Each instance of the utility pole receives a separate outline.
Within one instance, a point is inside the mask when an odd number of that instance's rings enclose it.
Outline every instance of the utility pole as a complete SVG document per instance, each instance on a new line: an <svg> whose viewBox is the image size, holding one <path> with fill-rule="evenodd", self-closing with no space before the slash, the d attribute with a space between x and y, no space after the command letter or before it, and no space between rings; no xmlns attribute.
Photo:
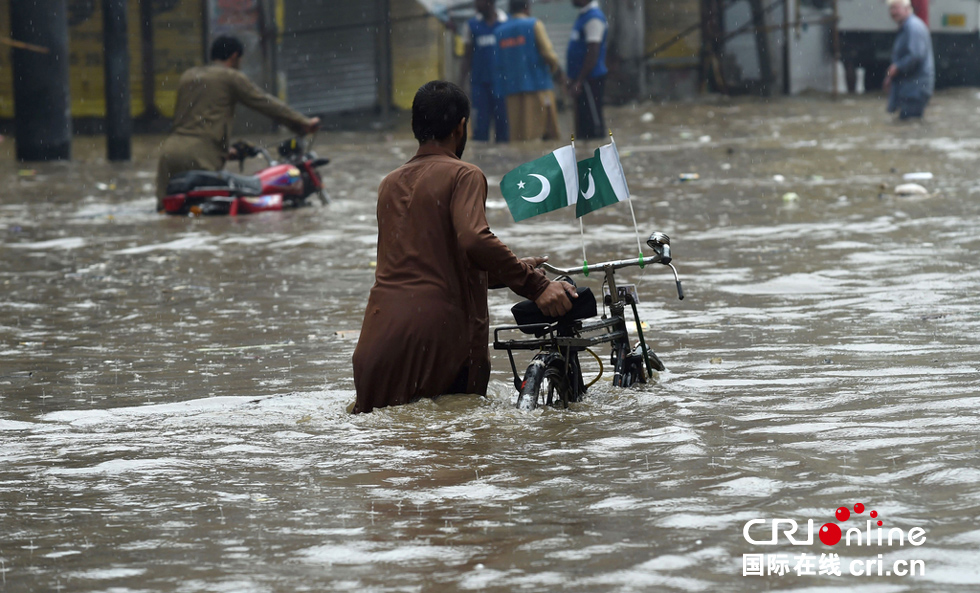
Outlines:
<svg viewBox="0 0 980 593"><path fill-rule="evenodd" d="M127 37L127 0L103 0L104 68L106 111L105 119L107 146L107 158L111 161L127 161L131 159L131 147L132 125L130 93L128 35Z"/></svg>
<svg viewBox="0 0 980 593"><path fill-rule="evenodd" d="M645 53L645 21L644 2L640 0L616 0L606 3L609 20L609 50L620 59L620 70L616 75L616 88L612 94L620 100L630 100L645 95L646 58Z"/></svg>
<svg viewBox="0 0 980 593"><path fill-rule="evenodd" d="M11 37L14 41L38 47L33 49L15 46L12 50L17 158L22 161L70 160L71 156L72 127L70 105L68 45L68 23L67 0L19 0L10 2Z"/></svg>
<svg viewBox="0 0 980 593"><path fill-rule="evenodd" d="M762 0L748 0L754 28L757 53L760 71L761 95L767 97L772 95L773 76L768 29L766 19L766 12L763 6Z"/></svg>
<svg viewBox="0 0 980 593"><path fill-rule="evenodd" d="M392 34L391 9L391 0L378 0L377 5L380 16L380 21L376 45L378 53L377 67L378 71L378 89L382 120L387 123L392 109L393 95L391 41Z"/></svg>

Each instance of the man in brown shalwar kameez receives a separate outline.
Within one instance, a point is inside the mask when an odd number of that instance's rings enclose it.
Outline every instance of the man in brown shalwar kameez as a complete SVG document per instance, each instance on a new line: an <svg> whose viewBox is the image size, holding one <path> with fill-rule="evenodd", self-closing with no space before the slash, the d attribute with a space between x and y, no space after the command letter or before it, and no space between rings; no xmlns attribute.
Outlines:
<svg viewBox="0 0 980 593"><path fill-rule="evenodd" d="M462 90L452 83L433 80L419 89L412 104L412 129L420 144L416 157L386 177L379 188L377 215L379 226L376 281L371 290L358 344L352 357L356 398L354 414L449 393L486 394L490 372L487 285L503 284L521 296L534 300L545 314L557 317L572 308L568 296L577 297L571 284L549 281L536 267L544 258L519 259L490 231L485 214L488 181L478 167L460 160L466 142L469 102Z"/></svg>
<svg viewBox="0 0 980 593"><path fill-rule="evenodd" d="M223 36L215 40L211 48L211 64L188 69L181 77L178 87L175 110L171 133L162 144L157 177L157 210L162 209L162 201L166 194L166 186L172 176L188 170L222 170L229 155L229 138L236 104L241 103L298 132L311 133L319 127L319 118L308 118L290 108L277 98L264 92L247 78L239 69L244 49L242 42L233 37Z"/></svg>

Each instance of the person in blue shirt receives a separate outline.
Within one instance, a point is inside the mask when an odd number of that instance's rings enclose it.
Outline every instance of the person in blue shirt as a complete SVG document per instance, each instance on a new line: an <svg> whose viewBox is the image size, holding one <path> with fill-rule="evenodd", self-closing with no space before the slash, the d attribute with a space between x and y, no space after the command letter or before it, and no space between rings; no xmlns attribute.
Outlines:
<svg viewBox="0 0 980 593"><path fill-rule="evenodd" d="M576 137L583 139L599 138L606 134L603 112L603 97L606 78L608 72L606 61L608 22L597 0L571 0L573 5L580 9L570 37L567 54L568 92L575 100L575 121Z"/></svg>
<svg viewBox="0 0 980 593"><path fill-rule="evenodd" d="M888 0L890 17L899 25L899 32L894 43L892 54L892 62L888 69L884 83L885 90L889 92L888 113L898 111L900 119L921 118L934 90L935 70L931 38L927 25L913 13L910 0Z"/></svg>
<svg viewBox="0 0 980 593"><path fill-rule="evenodd" d="M462 67L462 79L469 77L472 108L475 113L473 139L479 141L489 141L491 124L493 124L496 143L506 142L510 139L505 99L497 94L494 87L497 53L496 29L507 20L507 15L503 11L496 9L494 0L475 0L476 16L469 20L462 36L466 46Z"/></svg>
<svg viewBox="0 0 980 593"><path fill-rule="evenodd" d="M506 98L510 135L512 141L557 139L560 135L553 77L563 80L559 61L542 22L530 16L530 5L528 0L510 0L511 18L496 30L498 45L496 87L500 95Z"/></svg>

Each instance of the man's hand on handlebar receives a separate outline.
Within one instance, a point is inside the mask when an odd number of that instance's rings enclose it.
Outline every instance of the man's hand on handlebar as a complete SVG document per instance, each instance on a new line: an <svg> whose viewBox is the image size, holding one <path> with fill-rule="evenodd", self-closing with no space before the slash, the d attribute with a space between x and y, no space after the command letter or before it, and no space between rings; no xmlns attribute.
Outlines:
<svg viewBox="0 0 980 593"><path fill-rule="evenodd" d="M314 117L309 120L309 124L305 125L303 128L303 132L306 134L310 134L315 132L319 130L321 121L319 117Z"/></svg>
<svg viewBox="0 0 980 593"><path fill-rule="evenodd" d="M570 298L577 298L578 294L574 286L566 282L550 281L546 289L534 302L545 315L551 317L558 317L566 313L571 310L572 304Z"/></svg>
<svg viewBox="0 0 980 593"><path fill-rule="evenodd" d="M534 257L528 257L520 258L522 262L527 264L536 269L542 264L548 260L548 256L540 257L532 256ZM543 275L544 275L544 270L536 270Z"/></svg>

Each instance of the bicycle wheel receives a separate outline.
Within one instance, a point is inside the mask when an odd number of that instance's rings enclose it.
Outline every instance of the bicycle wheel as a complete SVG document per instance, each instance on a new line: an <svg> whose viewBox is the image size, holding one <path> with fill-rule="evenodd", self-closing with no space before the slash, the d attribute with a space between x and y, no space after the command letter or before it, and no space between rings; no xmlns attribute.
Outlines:
<svg viewBox="0 0 980 593"><path fill-rule="evenodd" d="M665 366L658 356L652 349L648 349L647 353L650 359L651 365L653 369L659 372L662 372L666 370Z"/></svg>
<svg viewBox="0 0 980 593"><path fill-rule="evenodd" d="M645 383L646 379L644 362L641 356L631 354L626 358L622 375L621 387L629 387L637 383Z"/></svg>
<svg viewBox="0 0 980 593"><path fill-rule="evenodd" d="M533 410L539 405L555 405L560 399L563 407L567 407L572 394L571 384L566 373L565 358L555 353L537 354L527 369L517 401L517 408L524 410Z"/></svg>
<svg viewBox="0 0 980 593"><path fill-rule="evenodd" d="M613 382L613 386L618 387L626 388L638 383L646 383L645 364L642 355L635 350L631 351L628 344L624 343L614 345L611 361L614 369Z"/></svg>

